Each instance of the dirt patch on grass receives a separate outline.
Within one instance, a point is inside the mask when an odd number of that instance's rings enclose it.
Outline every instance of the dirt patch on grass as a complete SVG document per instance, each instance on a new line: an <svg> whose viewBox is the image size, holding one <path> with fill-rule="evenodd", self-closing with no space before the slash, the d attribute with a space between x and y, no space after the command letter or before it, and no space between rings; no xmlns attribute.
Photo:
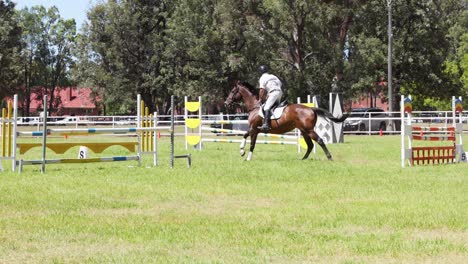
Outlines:
<svg viewBox="0 0 468 264"><path fill-rule="evenodd" d="M120 217L129 215L154 216L169 212L178 213L182 215L191 215L196 214L212 216L227 214L236 214L243 210L261 208L270 208L278 205L278 203L272 199L262 198L249 199L222 195L217 195L213 196L210 196L205 199L201 199L198 201L173 201L159 202L150 207L145 205L137 208L95 209L86 209L79 212L84 215L95 216L112 216Z"/></svg>
<svg viewBox="0 0 468 264"><path fill-rule="evenodd" d="M38 241L10 241L16 243L16 248L12 248L4 252L0 258L0 263L82 263L86 260L108 256L109 257L125 255L131 252L137 252L142 250L142 245L137 245L122 241L102 241L90 243L90 240L99 241L94 236L94 234L90 234L90 238L81 236L81 239L76 238L76 241L63 241L63 238L46 237L42 238Z"/></svg>
<svg viewBox="0 0 468 264"><path fill-rule="evenodd" d="M468 231L455 231L443 228L445 229L422 230L410 230L408 234L409 238L415 240L434 240L443 239L461 246L465 247L468 253Z"/></svg>

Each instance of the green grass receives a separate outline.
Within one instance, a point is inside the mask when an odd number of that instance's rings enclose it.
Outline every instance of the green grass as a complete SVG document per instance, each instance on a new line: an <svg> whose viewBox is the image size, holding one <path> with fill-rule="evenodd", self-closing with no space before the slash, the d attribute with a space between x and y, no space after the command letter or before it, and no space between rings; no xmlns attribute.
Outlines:
<svg viewBox="0 0 468 264"><path fill-rule="evenodd" d="M0 263L165 263L169 262L280 263L465 263L468 258L468 163L461 164L400 168L399 136L346 136L344 144L328 145L335 161L329 163L321 150L304 162L293 146L257 145L252 162L247 162L238 155L238 144L222 144L206 143L202 152L192 149L186 151L180 138L177 143L176 154L192 153L193 166L188 170L185 160L176 160L173 170L169 165L169 147L166 138L160 144L160 166L148 169L151 162L148 157L140 168L135 162L101 163L78 165L48 165L46 174L40 174L40 166L26 166L22 174L8 172L0 173ZM110 148L105 155L121 155L127 153L119 148ZM68 157L76 157L78 149L68 151ZM36 150L26 157L39 156L40 151Z"/></svg>

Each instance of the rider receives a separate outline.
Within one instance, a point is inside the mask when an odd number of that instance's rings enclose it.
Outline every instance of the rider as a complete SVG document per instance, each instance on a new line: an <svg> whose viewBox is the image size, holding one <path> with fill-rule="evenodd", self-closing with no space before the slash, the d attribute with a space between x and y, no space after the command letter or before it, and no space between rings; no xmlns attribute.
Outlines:
<svg viewBox="0 0 468 264"><path fill-rule="evenodd" d="M276 76L269 73L268 66L262 64L259 68L260 73L262 74L259 80L259 99L263 102L266 93L266 101L263 108L264 114L263 124L259 129L265 132L271 129L270 122L271 124L271 114L272 116L271 110L272 106L276 103L280 103L283 94L282 89L282 83L280 79Z"/></svg>

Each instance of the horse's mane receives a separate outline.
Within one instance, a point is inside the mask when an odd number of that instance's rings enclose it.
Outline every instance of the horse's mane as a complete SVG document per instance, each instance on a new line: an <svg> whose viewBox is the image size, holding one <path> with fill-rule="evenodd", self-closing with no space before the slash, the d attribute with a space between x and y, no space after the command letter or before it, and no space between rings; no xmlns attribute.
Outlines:
<svg viewBox="0 0 468 264"><path fill-rule="evenodd" d="M244 87L248 88L250 92L256 96L258 96L258 91L255 87L255 86L252 85L248 82L244 80L241 80L240 82Z"/></svg>

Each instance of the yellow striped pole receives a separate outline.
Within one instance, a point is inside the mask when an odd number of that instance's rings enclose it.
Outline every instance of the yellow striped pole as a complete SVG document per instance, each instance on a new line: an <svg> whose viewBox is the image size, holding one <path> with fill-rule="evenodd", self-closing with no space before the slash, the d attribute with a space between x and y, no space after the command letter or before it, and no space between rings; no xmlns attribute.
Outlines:
<svg viewBox="0 0 468 264"><path fill-rule="evenodd" d="M140 117L140 127L145 127L145 104L143 100L141 100L140 103L140 110L141 108ZM141 147L142 151L145 151L146 140L145 136L146 134L147 133L143 131L141 135Z"/></svg>
<svg viewBox="0 0 468 264"><path fill-rule="evenodd" d="M11 139L12 131L12 123L11 119L12 113L12 104L10 100L8 103L7 119L8 118L7 124L8 128L7 142L8 146L8 157L11 157L12 145Z"/></svg>

